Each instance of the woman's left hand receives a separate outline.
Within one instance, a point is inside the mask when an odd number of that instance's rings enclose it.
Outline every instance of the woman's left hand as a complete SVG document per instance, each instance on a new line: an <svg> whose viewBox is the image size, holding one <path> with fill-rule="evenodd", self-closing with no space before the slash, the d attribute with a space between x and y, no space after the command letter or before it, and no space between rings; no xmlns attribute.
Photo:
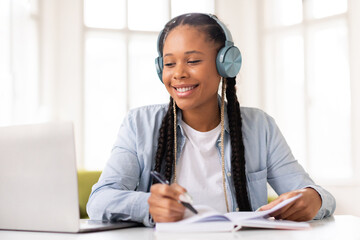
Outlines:
<svg viewBox="0 0 360 240"><path fill-rule="evenodd" d="M281 219L297 221L307 221L311 220L315 217L319 210L322 204L321 198L317 191L311 188L305 188L301 189L282 194L276 199L268 204L261 207L258 211L262 211L270 209L285 200L295 196L301 193L302 196L284 207L269 215L277 219Z"/></svg>

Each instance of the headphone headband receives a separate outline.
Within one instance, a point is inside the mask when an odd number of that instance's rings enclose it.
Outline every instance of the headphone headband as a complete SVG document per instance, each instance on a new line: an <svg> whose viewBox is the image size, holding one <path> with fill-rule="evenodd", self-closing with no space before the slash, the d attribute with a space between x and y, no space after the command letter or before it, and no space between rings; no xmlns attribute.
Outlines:
<svg viewBox="0 0 360 240"><path fill-rule="evenodd" d="M226 41L233 42L232 36L230 32L224 23L221 22L215 15L211 14L205 14L207 15L211 18L215 20L217 23L222 29L225 35L226 39Z"/></svg>

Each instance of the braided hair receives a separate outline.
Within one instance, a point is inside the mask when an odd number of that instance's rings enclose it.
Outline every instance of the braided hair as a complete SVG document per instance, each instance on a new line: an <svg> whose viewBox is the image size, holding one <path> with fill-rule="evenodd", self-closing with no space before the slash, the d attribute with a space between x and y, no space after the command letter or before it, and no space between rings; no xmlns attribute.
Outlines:
<svg viewBox="0 0 360 240"><path fill-rule="evenodd" d="M174 147L173 143L174 141L174 117L173 107L174 101L172 97L170 97L170 101L167 112L162 121L162 124L159 133L158 146L155 158L155 171L159 172L163 172L166 179L167 179L170 183L173 171Z"/></svg>
<svg viewBox="0 0 360 240"><path fill-rule="evenodd" d="M236 194L236 199L238 207L240 211L250 211L251 209L248 197L246 180L245 165L244 147L242 135L242 122L239 103L236 94L236 82L235 78L226 78L226 85L227 111L230 131L231 147L231 166L232 176ZM170 96L170 103L166 114L163 119L161 127L159 131L158 146L155 158L155 170L162 173L170 183L174 170L174 123L175 116L173 110L174 99ZM226 39L224 32L214 19L205 14L200 14L195 13L181 15L169 21L165 26L159 39L159 49L162 55L165 40L170 31L178 26L187 25L194 27L208 35L206 39L213 42L218 45L218 50L223 47Z"/></svg>

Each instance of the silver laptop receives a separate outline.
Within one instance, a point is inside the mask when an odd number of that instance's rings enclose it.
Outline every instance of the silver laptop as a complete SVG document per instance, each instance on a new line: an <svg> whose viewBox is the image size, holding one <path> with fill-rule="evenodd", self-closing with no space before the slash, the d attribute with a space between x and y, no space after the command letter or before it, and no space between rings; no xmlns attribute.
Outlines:
<svg viewBox="0 0 360 240"><path fill-rule="evenodd" d="M114 223L79 219L79 207L76 163L73 124L69 122L59 122L57 123L49 123L4 127L0 127L0 229L63 232L86 232L131 227L140 225L132 222Z"/></svg>

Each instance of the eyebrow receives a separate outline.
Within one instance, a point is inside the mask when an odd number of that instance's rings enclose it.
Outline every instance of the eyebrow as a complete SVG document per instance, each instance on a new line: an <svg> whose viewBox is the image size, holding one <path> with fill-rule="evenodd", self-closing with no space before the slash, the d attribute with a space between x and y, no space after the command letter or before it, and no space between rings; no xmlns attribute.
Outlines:
<svg viewBox="0 0 360 240"><path fill-rule="evenodd" d="M200 54L204 55L204 53L196 50L191 50L193 51L186 51L185 53L186 55L193 54L193 53ZM166 54L162 57L170 56L174 55L172 53L168 53Z"/></svg>

